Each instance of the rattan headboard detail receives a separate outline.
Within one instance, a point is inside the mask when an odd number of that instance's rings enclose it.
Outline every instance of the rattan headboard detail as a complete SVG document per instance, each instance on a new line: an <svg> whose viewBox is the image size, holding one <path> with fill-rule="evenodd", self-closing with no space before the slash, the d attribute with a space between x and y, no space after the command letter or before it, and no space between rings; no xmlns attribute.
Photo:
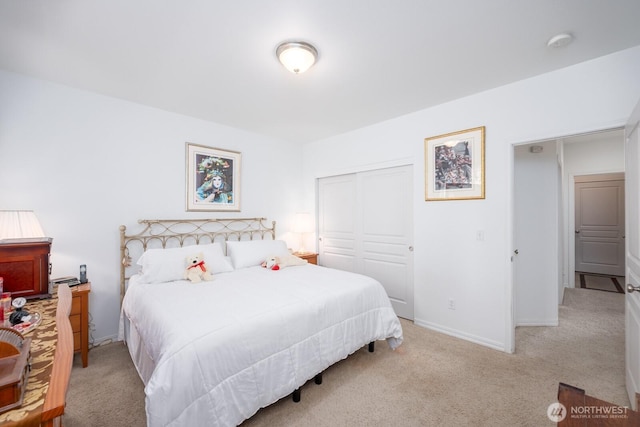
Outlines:
<svg viewBox="0 0 640 427"><path fill-rule="evenodd" d="M144 227L141 231L135 234L127 234L126 226L120 225L120 294L122 303L126 288L125 284L131 274L126 270L132 266L132 260L133 256L139 257L146 250L150 248L157 248L180 247L189 245L208 244L216 241L225 242L229 240L264 240L269 238L275 241L275 220L269 225L265 224L266 218L231 218L229 219L190 219L168 220L141 220L137 222Z"/></svg>

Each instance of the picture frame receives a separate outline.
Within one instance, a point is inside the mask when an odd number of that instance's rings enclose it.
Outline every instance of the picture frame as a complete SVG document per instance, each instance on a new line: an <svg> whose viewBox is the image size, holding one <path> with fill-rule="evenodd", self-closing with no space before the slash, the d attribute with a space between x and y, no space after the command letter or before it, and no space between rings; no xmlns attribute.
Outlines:
<svg viewBox="0 0 640 427"><path fill-rule="evenodd" d="M473 128L432 137L425 138L425 201L460 200L485 199L485 126Z"/></svg>
<svg viewBox="0 0 640 427"><path fill-rule="evenodd" d="M241 152L226 150L186 142L186 211L240 211L241 181Z"/></svg>

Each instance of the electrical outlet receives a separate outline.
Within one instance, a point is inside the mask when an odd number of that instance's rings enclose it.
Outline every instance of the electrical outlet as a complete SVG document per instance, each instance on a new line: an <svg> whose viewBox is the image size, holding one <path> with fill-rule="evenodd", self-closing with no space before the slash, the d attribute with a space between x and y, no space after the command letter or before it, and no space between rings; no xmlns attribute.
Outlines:
<svg viewBox="0 0 640 427"><path fill-rule="evenodd" d="M455 303L454 299L450 298L448 301L448 308L451 310L455 310Z"/></svg>

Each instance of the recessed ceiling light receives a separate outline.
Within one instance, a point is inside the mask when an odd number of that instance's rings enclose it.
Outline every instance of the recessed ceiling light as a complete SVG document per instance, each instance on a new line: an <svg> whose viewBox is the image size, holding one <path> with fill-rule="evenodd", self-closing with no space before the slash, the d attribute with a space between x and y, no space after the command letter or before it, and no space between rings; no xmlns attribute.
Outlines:
<svg viewBox="0 0 640 427"><path fill-rule="evenodd" d="M566 46L572 42L573 38L572 34L566 33L562 33L554 36L548 41L547 46L551 48L558 48Z"/></svg>

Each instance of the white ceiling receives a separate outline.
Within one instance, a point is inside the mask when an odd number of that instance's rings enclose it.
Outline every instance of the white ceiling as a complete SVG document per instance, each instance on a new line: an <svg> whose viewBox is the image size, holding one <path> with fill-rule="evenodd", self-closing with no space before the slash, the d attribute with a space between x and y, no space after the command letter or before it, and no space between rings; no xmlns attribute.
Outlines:
<svg viewBox="0 0 640 427"><path fill-rule="evenodd" d="M225 0L0 0L0 68L290 141L305 142L328 137L624 49L640 44L640 0ZM295 39L311 42L319 51L319 62L305 74L295 76L284 69L274 55L279 42ZM561 49L547 49L547 40L559 32L570 32L576 37L573 43Z"/></svg>

